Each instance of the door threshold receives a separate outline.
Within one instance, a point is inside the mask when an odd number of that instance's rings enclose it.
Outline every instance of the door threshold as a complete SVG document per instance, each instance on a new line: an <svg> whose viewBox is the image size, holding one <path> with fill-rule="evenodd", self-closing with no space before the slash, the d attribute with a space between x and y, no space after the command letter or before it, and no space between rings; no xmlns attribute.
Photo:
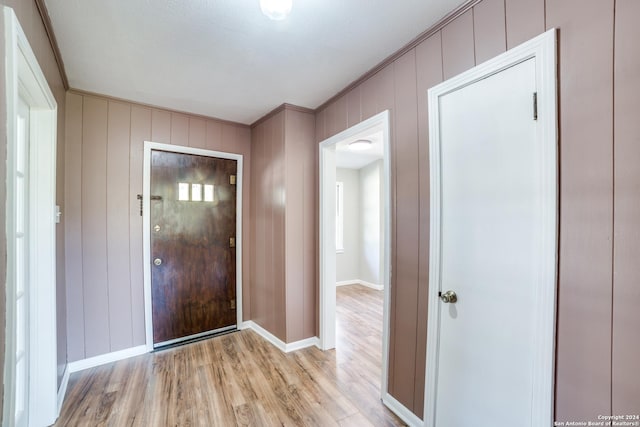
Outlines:
<svg viewBox="0 0 640 427"><path fill-rule="evenodd" d="M237 324L213 330L184 337L166 341L158 343L154 343L153 348L153 352L163 350L199 341L231 333L237 331Z"/></svg>

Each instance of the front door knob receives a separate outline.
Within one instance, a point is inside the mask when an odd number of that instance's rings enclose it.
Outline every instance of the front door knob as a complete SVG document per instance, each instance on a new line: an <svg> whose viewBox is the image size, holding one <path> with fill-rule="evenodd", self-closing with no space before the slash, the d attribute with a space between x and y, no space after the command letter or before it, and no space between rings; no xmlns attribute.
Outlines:
<svg viewBox="0 0 640 427"><path fill-rule="evenodd" d="M162 260L159 258L155 258L153 262L155 264L153 265L160 266L162 264Z"/></svg>
<svg viewBox="0 0 640 427"><path fill-rule="evenodd" d="M441 300L445 303L453 303L457 302L457 296L455 292L450 290L440 295Z"/></svg>

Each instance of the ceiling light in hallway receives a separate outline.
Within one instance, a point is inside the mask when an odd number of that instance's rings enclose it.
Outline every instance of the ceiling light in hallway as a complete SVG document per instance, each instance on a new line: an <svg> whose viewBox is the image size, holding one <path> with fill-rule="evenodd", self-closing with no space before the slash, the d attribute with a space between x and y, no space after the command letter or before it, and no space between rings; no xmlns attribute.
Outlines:
<svg viewBox="0 0 640 427"><path fill-rule="evenodd" d="M291 11L292 7L292 0L260 0L260 6L263 13L268 17L273 20L284 20L288 15Z"/></svg>
<svg viewBox="0 0 640 427"><path fill-rule="evenodd" d="M373 141L365 139L360 139L355 141L354 141L349 144L349 149L353 151L362 151L370 149Z"/></svg>

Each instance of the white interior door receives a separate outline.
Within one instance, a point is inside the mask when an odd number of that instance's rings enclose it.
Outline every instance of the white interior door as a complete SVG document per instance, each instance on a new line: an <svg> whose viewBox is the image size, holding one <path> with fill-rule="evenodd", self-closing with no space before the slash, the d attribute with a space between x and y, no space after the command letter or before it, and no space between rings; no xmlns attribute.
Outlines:
<svg viewBox="0 0 640 427"><path fill-rule="evenodd" d="M505 69L439 96L439 159L434 159L440 184L439 227L439 290L441 298L435 301L438 318L434 418L436 427L497 426L532 425L536 387L535 371L539 349L538 306L539 284L549 258L545 246L548 240L546 203L548 195L546 186L545 145L538 143L538 122L534 116L534 95L536 91L536 57L512 65ZM448 291L454 292L458 300L447 300Z"/></svg>
<svg viewBox="0 0 640 427"><path fill-rule="evenodd" d="M535 351L532 339L534 286L539 230L535 143L535 123L533 119L532 98L535 88L535 60L531 59L441 98L442 253L441 260L441 292L454 291L459 299L456 303L441 303L439 375L436 414L437 426L501 425L523 422L530 416L532 355Z"/></svg>

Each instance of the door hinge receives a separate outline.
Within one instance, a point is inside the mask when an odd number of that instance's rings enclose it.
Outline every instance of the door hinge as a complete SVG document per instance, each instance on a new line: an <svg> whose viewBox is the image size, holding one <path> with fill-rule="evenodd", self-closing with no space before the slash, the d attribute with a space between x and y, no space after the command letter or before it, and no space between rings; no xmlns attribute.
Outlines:
<svg viewBox="0 0 640 427"><path fill-rule="evenodd" d="M236 241L235 237L230 237L229 242L230 249L231 248L235 248L236 246Z"/></svg>
<svg viewBox="0 0 640 427"><path fill-rule="evenodd" d="M236 175L230 175L230 184L232 185L236 185Z"/></svg>
<svg viewBox="0 0 640 427"><path fill-rule="evenodd" d="M533 95L533 120L536 121L538 120L538 109L537 92L534 92Z"/></svg>
<svg viewBox="0 0 640 427"><path fill-rule="evenodd" d="M230 307L230 309L236 309L236 301L237 300L233 299L229 301Z"/></svg>

